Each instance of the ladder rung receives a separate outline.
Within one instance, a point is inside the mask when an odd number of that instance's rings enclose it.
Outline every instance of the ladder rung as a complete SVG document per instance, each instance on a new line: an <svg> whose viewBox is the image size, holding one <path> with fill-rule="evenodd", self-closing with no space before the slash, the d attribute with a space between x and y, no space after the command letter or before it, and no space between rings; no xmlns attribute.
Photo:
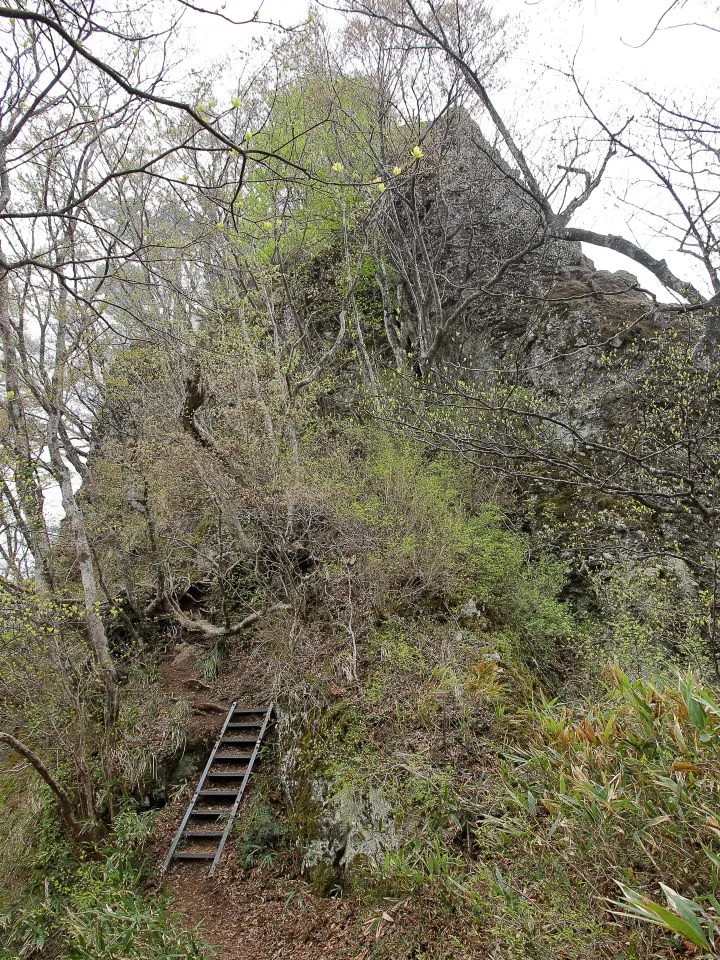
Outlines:
<svg viewBox="0 0 720 960"><path fill-rule="evenodd" d="M193 853L175 852L173 859L180 860L213 860L215 855L214 852L200 853Z"/></svg>
<svg viewBox="0 0 720 960"><path fill-rule="evenodd" d="M211 861L210 874L214 873L222 854L249 776L255 762L273 713L273 704L260 708L237 708L234 702L229 709L219 735L208 758L198 784L175 835L162 867L163 874L169 869L173 861ZM186 852L181 846L187 842L197 844L201 852ZM228 769L227 763L237 764L236 769ZM203 846L203 841L213 841L212 846ZM198 801L208 805L198 807ZM202 829L206 824L210 829Z"/></svg>

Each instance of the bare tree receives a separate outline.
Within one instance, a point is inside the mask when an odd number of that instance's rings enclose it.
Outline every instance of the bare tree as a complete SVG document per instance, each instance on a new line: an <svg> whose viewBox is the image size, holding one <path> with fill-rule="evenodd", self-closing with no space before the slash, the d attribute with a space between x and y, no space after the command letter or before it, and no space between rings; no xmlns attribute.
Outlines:
<svg viewBox="0 0 720 960"><path fill-rule="evenodd" d="M707 229L708 201L713 191L711 179L706 176L706 162L686 168L685 151L689 144L677 142L667 156L672 130L672 106L655 115L656 135L651 145L634 146L627 134L630 118L613 127L592 110L578 83L577 90L598 130L597 160L589 170L578 161L585 151L578 143L578 160L565 154L555 165L557 176L548 180L520 144L520 138L496 106L481 59L483 50L475 43L472 31L466 29L467 12L482 9L483 4L406 0L390 3L352 1L341 8L404 31L412 44L423 43L457 67L477 99L484 119L496 131L501 149L518 188L526 193L529 208L534 211L544 240L567 240L605 247L621 253L650 271L665 287L696 309L711 310L716 306L715 267L710 269L712 296L705 295L691 280L677 276L663 259L658 259L631 237L598 232L575 225L579 212L605 179L609 164L619 152L641 163L674 203L674 214L684 221L687 238L681 249L700 257L706 269L712 238ZM705 149L705 160L716 164L714 133L705 119L695 118L704 138L702 146L695 137L693 155L697 161ZM696 194L694 202L684 195L688 191Z"/></svg>
<svg viewBox="0 0 720 960"><path fill-rule="evenodd" d="M44 3L0 8L0 52L3 62L0 114L0 323L5 409L1 422L3 531L1 550L8 577L20 583L32 575L46 603L71 604L76 616L63 627L79 637L71 652L82 660L71 667L87 674L71 691L78 718L93 717L100 702L101 737L112 739L120 706L120 674L111 647L102 606L112 599L87 490L77 488L85 480L105 402L107 373L119 353L133 343L170 343L181 358L196 328L207 286L194 262L193 246L236 216L235 202L251 162L270 168L278 157L260 146L250 146L249 128L259 129L266 106L252 96L252 75L240 80L229 107L219 108L206 87L185 100L168 93L178 15L155 29L166 8L154 3L105 8L98 4ZM78 766L77 780L85 794L83 818L98 817L97 786L84 768L97 743L83 736L70 746L46 741ZM61 530L54 529L46 508L47 491L59 490L66 519ZM32 704L14 711L12 728L29 755L39 758L24 735ZM205 214L197 227L189 214L196 196L201 196ZM301 167L282 159L289 176L304 176ZM31 608L36 597L30 590L17 600Z"/></svg>

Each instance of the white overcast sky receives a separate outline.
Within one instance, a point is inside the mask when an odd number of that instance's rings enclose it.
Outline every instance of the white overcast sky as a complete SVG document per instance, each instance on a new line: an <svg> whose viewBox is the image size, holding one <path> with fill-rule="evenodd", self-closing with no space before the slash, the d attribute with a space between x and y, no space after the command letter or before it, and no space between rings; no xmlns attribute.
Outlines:
<svg viewBox="0 0 720 960"><path fill-rule="evenodd" d="M527 32L528 40L516 61L519 66L524 58L560 66L578 50L585 75L594 79L622 80L657 87L700 90L716 92L720 73L719 40L712 32L691 27L675 27L674 24L697 20L714 23L720 29L720 16L717 0L685 0L685 5L665 21L666 28L658 31L650 42L639 48L671 0L491 0L487 0L487 7L498 16L505 14L515 18L518 28ZM311 4L298 0L224 0L222 12L237 19L251 16L254 10L260 9L263 17L291 25L302 21ZM198 49L212 56L230 53L246 42L248 28L231 28L221 21L203 16L192 21L197 27L194 40ZM341 23L342 18L323 9L323 16Z"/></svg>
<svg viewBox="0 0 720 960"><path fill-rule="evenodd" d="M522 88L541 66L565 68L574 56L579 73L595 94L597 102L609 111L627 99L628 85L633 84L657 93L672 93L680 103L690 99L715 100L720 82L720 34L695 26L678 26L686 22L700 21L720 28L719 3L715 0L685 0L683 6L664 21L661 28L648 40L659 18L671 3L667 0L488 0L488 8L498 16L506 14L513 18L512 33L521 40L507 67L508 87L503 96L514 100L509 112L524 102ZM610 203L599 198L573 223L603 232L623 233L649 246L654 256L666 256L672 268L689 276L687 258L675 256L673 245L644 230L642 223L634 222L628 227L626 217ZM245 27L232 28L215 18L193 16L186 23L198 62L216 62L248 45L250 30ZM291 25L303 20L310 5L302 0L240 0L218 0L217 7L234 19L249 18L259 6L263 17ZM646 285L660 294L659 284L646 271L617 254L598 248L586 250L599 267L630 269ZM621 188L623 176L635 176L616 161L612 172ZM342 16L325 11L321 14L331 21L342 22ZM552 98L552 81L547 85L548 100ZM267 26L257 31L271 34ZM696 274L693 279L702 284L702 278Z"/></svg>

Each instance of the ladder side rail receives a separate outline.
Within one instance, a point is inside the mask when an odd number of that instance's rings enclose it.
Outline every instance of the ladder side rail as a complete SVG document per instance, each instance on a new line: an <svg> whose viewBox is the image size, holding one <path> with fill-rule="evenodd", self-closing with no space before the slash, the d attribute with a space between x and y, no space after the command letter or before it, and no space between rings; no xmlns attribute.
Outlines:
<svg viewBox="0 0 720 960"><path fill-rule="evenodd" d="M246 770L235 801L232 807L221 839L218 845L217 850L209 871L211 875L215 873L225 845L230 833L254 765L261 746L274 709L274 704L271 703L268 708L253 751Z"/></svg>
<svg viewBox="0 0 720 960"><path fill-rule="evenodd" d="M202 774L171 845L160 872L161 877L167 872L176 850L182 838L183 833L191 815L198 797L204 785L207 776L227 727L233 714L237 701L234 701L229 710L218 738L217 738Z"/></svg>

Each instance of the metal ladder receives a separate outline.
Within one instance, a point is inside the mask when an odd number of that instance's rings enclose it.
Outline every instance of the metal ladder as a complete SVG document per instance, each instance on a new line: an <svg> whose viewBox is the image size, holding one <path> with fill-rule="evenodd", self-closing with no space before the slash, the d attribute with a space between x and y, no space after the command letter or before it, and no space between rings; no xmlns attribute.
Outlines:
<svg viewBox="0 0 720 960"><path fill-rule="evenodd" d="M272 716L274 705L255 709L237 709L237 700L231 707L163 864L160 875L164 875L174 861L211 861L210 874L215 872L236 816ZM197 852L189 852L183 848L188 842L200 848Z"/></svg>

